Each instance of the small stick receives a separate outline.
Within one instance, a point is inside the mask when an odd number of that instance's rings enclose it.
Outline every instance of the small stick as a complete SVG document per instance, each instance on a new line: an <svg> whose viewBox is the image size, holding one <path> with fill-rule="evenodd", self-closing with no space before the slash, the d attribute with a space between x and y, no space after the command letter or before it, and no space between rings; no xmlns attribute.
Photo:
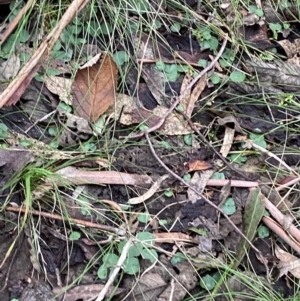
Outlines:
<svg viewBox="0 0 300 301"><path fill-rule="evenodd" d="M220 50L216 56L207 67L202 70L186 88L182 94L180 96L176 97L174 102L165 114L156 125L138 134L130 135L129 138L139 138L144 136L145 135L157 130L158 129L163 125L166 119L173 111L180 102L187 94L194 84L213 67L221 56L225 49L227 43L228 37L228 35L226 34L221 47Z"/></svg>
<svg viewBox="0 0 300 301"><path fill-rule="evenodd" d="M125 230L116 228L112 226L109 226L95 223L83 220L72 218L65 219L60 215L46 212L42 212L37 210L30 210L30 213L34 215L42 216L48 218L58 220L66 220L72 223L86 227L96 228L105 231L109 232L114 233L120 236L124 236L127 232ZM4 210L9 211L20 213L20 212L25 213L27 208L8 206Z"/></svg>
<svg viewBox="0 0 300 301"><path fill-rule="evenodd" d="M277 156L271 152L252 142L251 144L252 148L253 148L260 151L261 152L266 154L270 157L274 158L277 161L284 167L293 174L297 176L298 177L300 177L300 175L292 168L288 165L281 159Z"/></svg>
<svg viewBox="0 0 300 301"><path fill-rule="evenodd" d="M251 242L242 232L232 221L228 216L228 215L223 212L224 211L208 199L202 194L198 192L198 191L179 176L165 165L160 158L159 158L154 149L148 133L145 133L145 136L149 145L151 152L155 158L166 171L169 172L172 176L178 180L184 185L194 192L200 197L204 199L207 203L223 215L233 227L237 233L241 235L258 254L262 254L261 253Z"/></svg>

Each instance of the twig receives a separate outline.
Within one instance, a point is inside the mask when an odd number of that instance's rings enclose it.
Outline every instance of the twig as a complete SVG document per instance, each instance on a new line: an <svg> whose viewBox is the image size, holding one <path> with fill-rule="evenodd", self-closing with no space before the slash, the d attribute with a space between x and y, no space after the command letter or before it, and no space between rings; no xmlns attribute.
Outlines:
<svg viewBox="0 0 300 301"><path fill-rule="evenodd" d="M259 186L258 182L254 181L235 180L229 180L213 179L209 179L206 184L206 186L210 186L221 187L228 185L230 182L230 186L233 187L237 187L250 188L257 187Z"/></svg>
<svg viewBox="0 0 300 301"><path fill-rule="evenodd" d="M260 151L261 152L266 154L270 157L274 158L277 161L284 167L289 171L298 177L300 177L300 175L292 168L288 165L281 159L277 156L271 152L252 142L251 144L252 148L253 148Z"/></svg>
<svg viewBox="0 0 300 301"><path fill-rule="evenodd" d="M124 246L123 249L116 266L114 270L106 283L104 287L101 291L96 300L97 301L102 301L105 297L108 291L114 280L118 274L123 264L126 259L130 246L131 248L132 242L130 238Z"/></svg>
<svg viewBox="0 0 300 301"><path fill-rule="evenodd" d="M165 170L169 172L172 176L178 180L184 185L194 192L200 197L203 199L211 206L223 215L233 227L237 233L241 235L258 254L262 254L261 253L251 242L242 232L232 221L228 216L228 215L223 212L223 210L213 203L202 194L198 192L198 191L179 176L165 165L162 161L157 155L154 149L148 134L149 133L145 133L145 136L149 145L151 152L155 158Z"/></svg>
<svg viewBox="0 0 300 301"><path fill-rule="evenodd" d="M124 236L126 232L125 230L116 228L115 227L99 224L78 219L70 218L66 219L61 216L61 215L38 211L39 210L30 210L30 213L34 215L43 216L51 219L60 220L66 220L70 222L75 224L80 225L87 227L96 228L105 231L109 232L114 233L120 236ZM4 209L7 211L17 212L20 213L20 212L25 213L26 209L24 208L15 207L11 206L8 206Z"/></svg>
<svg viewBox="0 0 300 301"><path fill-rule="evenodd" d="M270 229L275 233L282 239L297 252L300 254L300 250L299 243L293 240L289 236L284 230L282 227L269 217L265 216L262 219L263 223Z"/></svg>
<svg viewBox="0 0 300 301"><path fill-rule="evenodd" d="M216 56L207 67L202 70L186 88L183 93L179 96L175 98L175 100L171 106L165 114L156 125L150 128L143 132L129 136L129 138L138 138L157 130L158 129L163 125L166 119L173 111L179 103L187 94L194 84L213 67L221 56L225 49L227 43L228 37L228 35L226 34L221 47L217 55Z"/></svg>

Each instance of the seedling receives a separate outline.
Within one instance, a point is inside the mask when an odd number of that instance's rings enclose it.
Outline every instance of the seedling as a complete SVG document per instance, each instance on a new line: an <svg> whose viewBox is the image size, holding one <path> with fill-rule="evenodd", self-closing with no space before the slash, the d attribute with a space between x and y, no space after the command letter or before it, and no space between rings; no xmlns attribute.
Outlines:
<svg viewBox="0 0 300 301"><path fill-rule="evenodd" d="M200 46L202 50L208 49L214 51L218 48L219 43L217 38L212 35L211 30L208 26L202 26L197 29L193 31L193 35L196 37L199 42Z"/></svg>
<svg viewBox="0 0 300 301"><path fill-rule="evenodd" d="M263 135L260 134L250 133L249 138L250 136L250 138L253 142L254 143L263 148L266 149L267 145Z"/></svg>
<svg viewBox="0 0 300 301"><path fill-rule="evenodd" d="M140 266L138 258L140 255L144 259L148 259L153 263L157 261L158 255L156 251L150 247L154 245L154 237L151 233L147 232L141 232L136 235L137 242L133 244L130 248L128 252L127 257L122 268L124 272L130 275L133 275L140 271ZM103 258L103 263L98 270L97 274L99 278L105 280L108 275L108 270L114 267L117 263L119 259L119 255L115 255L117 254L110 252L105 254ZM124 246L128 241L125 240L118 244L117 248L119 254L121 254Z"/></svg>
<svg viewBox="0 0 300 301"><path fill-rule="evenodd" d="M236 208L234 199L232 198L227 198L222 207L222 209L227 215L231 215L235 213L236 212Z"/></svg>
<svg viewBox="0 0 300 301"><path fill-rule="evenodd" d="M234 82L235 82L239 83L244 81L246 76L245 77L245 73L242 72L237 70L234 70L230 75L230 79Z"/></svg>

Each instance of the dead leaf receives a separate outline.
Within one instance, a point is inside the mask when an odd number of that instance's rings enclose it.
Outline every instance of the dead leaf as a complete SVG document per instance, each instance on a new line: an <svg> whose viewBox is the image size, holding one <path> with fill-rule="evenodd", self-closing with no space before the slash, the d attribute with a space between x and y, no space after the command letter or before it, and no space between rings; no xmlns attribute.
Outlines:
<svg viewBox="0 0 300 301"><path fill-rule="evenodd" d="M204 190L207 184L207 183L214 172L211 168L210 170L206 170L201 173L195 172L191 180L190 185L194 188L200 193L203 193ZM189 188L187 191L188 196L188 200L193 203L196 203L199 198L199 196L196 192Z"/></svg>
<svg viewBox="0 0 300 301"><path fill-rule="evenodd" d="M79 141L84 141L88 139L93 133L93 132L87 120L83 118L74 115L63 110L59 110L59 118L61 122L61 124L64 124L63 130L60 134L58 141L59 145L64 147L76 145Z"/></svg>
<svg viewBox="0 0 300 301"><path fill-rule="evenodd" d="M200 78L200 79L195 86L193 90L189 89L188 93L186 95L180 103L184 108L184 113L190 118L196 102L204 89L206 85L207 78L208 77L204 76ZM193 78L187 73L183 81L180 94L184 93L188 85L192 82Z"/></svg>
<svg viewBox="0 0 300 301"><path fill-rule="evenodd" d="M128 200L128 203L132 205L134 204L138 204L146 201L147 200L156 193L156 192L160 187L161 183L166 179L168 178L168 175L163 175L165 176L162 176L156 181L154 183L148 191L144 194L138 197L132 198Z"/></svg>
<svg viewBox="0 0 300 301"><path fill-rule="evenodd" d="M300 49L300 39L294 39L293 42L290 41L286 39L285 40L277 41L277 42L284 50L288 58L291 58L299 53Z"/></svg>
<svg viewBox="0 0 300 301"><path fill-rule="evenodd" d="M3 81L7 81L15 77L17 74L19 70L20 66L20 58L14 54L12 54L9 58L0 65L0 80Z"/></svg>
<svg viewBox="0 0 300 301"><path fill-rule="evenodd" d="M145 175L131 174L113 171L93 171L83 170L70 166L61 169L56 172L56 174L61 176L72 183L76 185L89 184L94 184L98 185L105 184L135 185L141 186L148 187L152 184L152 180L150 176ZM62 180L60 179L57 184L64 184Z"/></svg>
<svg viewBox="0 0 300 301"><path fill-rule="evenodd" d="M199 160L195 160L195 161L188 163L188 170L189 172L194 171L206 170L212 168L211 164L208 162Z"/></svg>
<svg viewBox="0 0 300 301"><path fill-rule="evenodd" d="M99 284L88 284L76 286L70 289L61 287L63 288L56 287L58 288L53 288L52 292L56 295L64 294L64 298L62 298L66 301L71 301L79 299L86 301L96 298L104 287L104 284L103 284L97 283ZM110 287L106 295L107 297L111 297L111 294L116 295L114 296L121 294L125 290L120 288Z"/></svg>
<svg viewBox="0 0 300 301"><path fill-rule="evenodd" d="M108 108L108 107L114 103L115 99L115 94L117 82L117 78L118 70L116 65L112 58L109 54L106 54L103 59L91 66L78 70L75 76L72 92L73 94L73 105L75 114L92 122L96 121Z"/></svg>
<svg viewBox="0 0 300 301"><path fill-rule="evenodd" d="M234 138L235 130L227 126L225 128L225 133L222 146L220 152L224 158L226 158L231 148L232 144L234 140Z"/></svg>
<svg viewBox="0 0 300 301"><path fill-rule="evenodd" d="M194 243L194 242L193 238L188 235L184 234L180 232L162 232L158 233L153 233L153 234L155 238L155 242L160 243L169 243L184 242Z"/></svg>
<svg viewBox="0 0 300 301"><path fill-rule="evenodd" d="M59 96L59 99L67 104L71 105L72 104L72 100L71 91L72 83L71 79L55 76L49 76L45 77L44 82L49 91Z"/></svg>
<svg viewBox="0 0 300 301"><path fill-rule="evenodd" d="M300 279L300 268L299 270L300 264L300 259L297 257L283 250L277 245L275 247L275 252L276 256L280 259L280 263L276 266L280 271L280 273L278 277L278 280L282 275L286 275L289 272L294 276L299 279Z"/></svg>
<svg viewBox="0 0 300 301"><path fill-rule="evenodd" d="M245 133L241 127L240 126L236 119L233 115L229 115L223 118L218 118L217 120L219 125L225 125L232 124L233 122L234 126L234 130L239 133L241 134L245 134Z"/></svg>
<svg viewBox="0 0 300 301"><path fill-rule="evenodd" d="M149 127L153 126L165 115L168 110L167 108L162 106L158 106L152 111L146 109L140 106L138 101L136 98L128 96L124 94L117 94L117 100L114 106L110 112L110 117L118 120L120 123L125 125L138 124L146 121L146 123ZM191 133L192 131L182 116L174 112L165 120L165 121L162 127L157 130L158 133L169 135L182 135Z"/></svg>

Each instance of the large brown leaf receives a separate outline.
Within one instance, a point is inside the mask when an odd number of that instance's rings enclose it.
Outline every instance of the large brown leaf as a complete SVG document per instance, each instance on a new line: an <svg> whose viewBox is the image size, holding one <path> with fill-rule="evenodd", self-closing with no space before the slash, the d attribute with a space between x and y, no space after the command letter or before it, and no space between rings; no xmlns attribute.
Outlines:
<svg viewBox="0 0 300 301"><path fill-rule="evenodd" d="M72 88L73 98L73 107L76 115L84 118L92 122L97 120L108 108L113 102L114 104L117 79L118 68L109 54L105 54L104 58L97 61L94 65L86 67L77 71Z"/></svg>

